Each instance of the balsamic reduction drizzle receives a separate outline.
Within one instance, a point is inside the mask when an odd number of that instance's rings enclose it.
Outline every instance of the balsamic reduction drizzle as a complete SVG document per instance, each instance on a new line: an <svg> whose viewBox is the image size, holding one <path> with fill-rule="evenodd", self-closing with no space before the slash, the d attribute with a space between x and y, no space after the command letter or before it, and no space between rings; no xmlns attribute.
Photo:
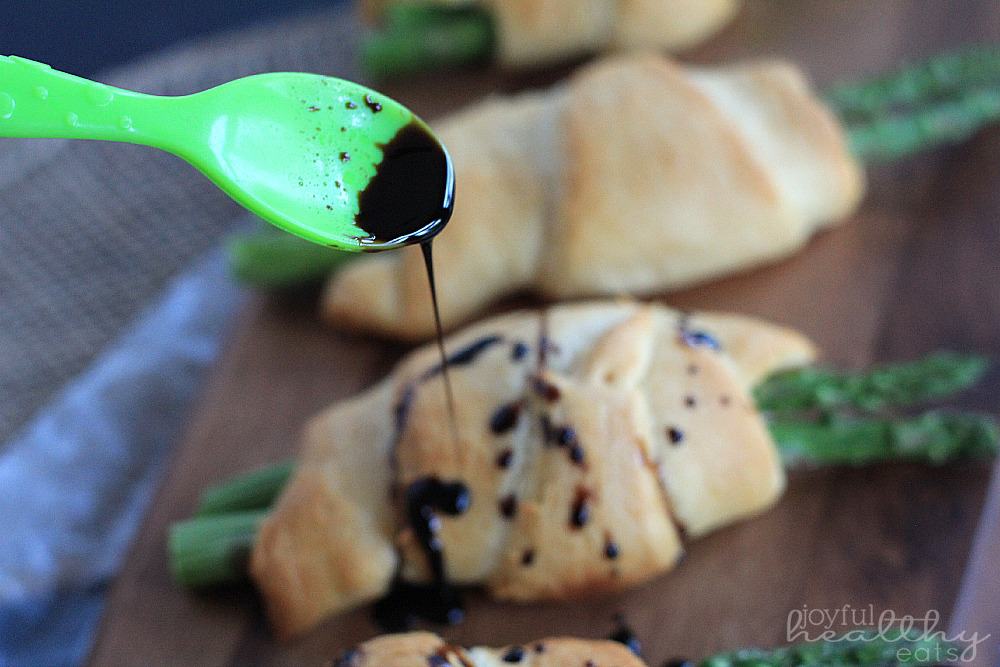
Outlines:
<svg viewBox="0 0 1000 667"><path fill-rule="evenodd" d="M454 173L451 161L446 150L422 123L415 121L404 126L388 143L381 145L383 158L376 166L375 174L358 197L359 209L354 223L368 235L360 239L367 250L375 251L428 241L443 229L452 215L454 198Z"/></svg>
<svg viewBox="0 0 1000 667"><path fill-rule="evenodd" d="M570 526L574 529L580 529L588 523L590 516L590 508L589 501L592 493L587 489L581 486L576 488L576 494L571 508L570 517Z"/></svg>
<svg viewBox="0 0 1000 667"><path fill-rule="evenodd" d="M634 654L638 656L641 655L641 643L635 634L626 623L624 617L620 614L616 614L615 617L616 628L609 637L610 640L623 644Z"/></svg>
<svg viewBox="0 0 1000 667"><path fill-rule="evenodd" d="M453 353L446 358L443 364L439 363L429 369L421 376L421 380L425 381L442 372L442 369L446 367L468 365L472 363L482 354L493 346L502 342L503 338L497 334L480 338L458 351Z"/></svg>
<svg viewBox="0 0 1000 667"><path fill-rule="evenodd" d="M561 396L561 391L557 386L544 378L540 374L531 378L531 385L534 392L539 396L550 402L555 402L559 400Z"/></svg>
<svg viewBox="0 0 1000 667"><path fill-rule="evenodd" d="M519 420L522 409L522 404L519 400L515 402L503 405L494 412L490 420L490 428L493 433L499 435L506 433L515 427Z"/></svg>
<svg viewBox="0 0 1000 667"><path fill-rule="evenodd" d="M421 244L433 305L440 359L440 366L428 372L423 380L442 372L454 443L459 444L454 396L448 370L449 363L469 363L478 352L466 350L449 359L445 352L433 263L432 240L451 219L454 200L454 172L449 154L423 124L414 120L399 130L394 137L382 146L382 158L366 187L358 196L358 212L354 222L366 235L360 239L366 250L378 251L415 243ZM388 595L375 605L377 622L390 629L404 629L415 616L444 623L458 623L464 614L458 595L446 582L443 546L437 534L440 523L438 512L458 517L466 511L470 502L469 490L463 482L444 482L434 476L415 480L405 491L405 512L407 521L427 559L431 574L431 584L419 585L403 582L398 576ZM403 432L415 391L411 384L403 392L394 408L397 444ZM363 101L372 113L379 113L383 106L369 95ZM358 105L352 100L346 100L345 107L354 110ZM346 151L339 154L345 163L352 157Z"/></svg>
<svg viewBox="0 0 1000 667"><path fill-rule="evenodd" d="M450 375L448 371L449 360L444 347L443 333L438 302L433 263L432 246L432 240L427 240L421 244L432 300L436 329L437 344L440 356L440 369L443 374L449 418L453 440L457 447L459 439L454 396Z"/></svg>
<svg viewBox="0 0 1000 667"><path fill-rule="evenodd" d="M507 650L501 660L506 663L519 663L524 659L525 653L523 647L515 646Z"/></svg>
<svg viewBox="0 0 1000 667"><path fill-rule="evenodd" d="M389 631L406 630L417 617L437 623L452 624L460 622L465 615L459 593L447 581L444 564L443 545L437 535L440 524L438 512L456 517L467 511L471 501L468 487L462 482L444 482L434 476L415 480L405 491L405 512L408 523L426 557L431 574L431 582L427 584L415 584L403 581L397 576L388 594L375 604L376 621Z"/></svg>
<svg viewBox="0 0 1000 667"><path fill-rule="evenodd" d="M513 453L512 449L508 448L500 452L501 453L497 456L496 463L497 467L501 469L506 469L511 466L513 459Z"/></svg>
<svg viewBox="0 0 1000 667"><path fill-rule="evenodd" d="M333 660L333 667L358 667L360 664L361 654L358 649L349 649Z"/></svg>
<svg viewBox="0 0 1000 667"><path fill-rule="evenodd" d="M518 502L517 497L513 494L509 494L501 499L498 506L501 514L505 519L512 519L516 516L518 509Z"/></svg>
<svg viewBox="0 0 1000 667"><path fill-rule="evenodd" d="M711 334L703 330L695 330L690 328L690 316L687 314L683 314L678 323L678 333L680 341L691 348L704 347L716 351L720 351L722 347L719 341Z"/></svg>

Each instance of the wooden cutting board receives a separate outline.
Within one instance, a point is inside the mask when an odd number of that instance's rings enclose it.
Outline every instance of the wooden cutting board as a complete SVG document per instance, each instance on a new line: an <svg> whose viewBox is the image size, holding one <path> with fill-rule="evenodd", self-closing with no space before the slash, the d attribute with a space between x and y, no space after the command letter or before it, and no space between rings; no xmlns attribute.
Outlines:
<svg viewBox="0 0 1000 667"><path fill-rule="evenodd" d="M733 646L783 644L789 612L806 608L873 608L920 615L935 609L948 621L961 583L991 473L987 463L969 463L939 468L904 465L794 472L782 502L768 514L691 543L686 561L673 573L625 594L566 604L512 605L472 595L466 623L438 630L457 643L515 644L553 633L605 638L615 612L623 611L642 640L651 665L675 656L698 657ZM367 608L332 619L300 642L281 645L272 639L250 588L195 594L176 587L169 578L165 552L167 526L190 513L202 488L209 483L294 453L299 427L314 411L373 384L389 370L405 348L333 332L316 322L315 295L260 297L244 312L113 591L92 660L94 665L321 665L342 649L376 634ZM683 308L737 309L801 328L820 344L829 363L858 367L882 360L906 359L941 347L1000 354L1000 130L993 129L964 144L870 171L869 194L860 212L842 226L815 239L801 254L780 264L664 298ZM1000 40L1000 2L755 1L719 38L690 56L697 62L721 62L748 55L783 55L801 62L819 84L883 70L904 58L915 58L971 41ZM469 73L423 77L385 90L430 118L485 94L544 84L565 74L566 69L523 75ZM978 390L962 399L966 407L994 411L1000 373L992 373Z"/></svg>

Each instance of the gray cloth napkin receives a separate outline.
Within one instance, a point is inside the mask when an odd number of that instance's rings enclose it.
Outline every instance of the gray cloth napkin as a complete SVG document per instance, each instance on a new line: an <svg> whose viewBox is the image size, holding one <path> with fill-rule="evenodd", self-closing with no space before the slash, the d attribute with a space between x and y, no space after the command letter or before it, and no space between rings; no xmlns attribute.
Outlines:
<svg viewBox="0 0 1000 667"><path fill-rule="evenodd" d="M150 308L117 343L101 354L86 371L66 386L0 454L0 666L48 666L77 664L86 656L101 611L105 586L114 575L141 520L164 467L169 449L181 430L204 372L216 357L226 326L245 297L227 276L222 253L215 252L192 271L176 280L159 303Z"/></svg>

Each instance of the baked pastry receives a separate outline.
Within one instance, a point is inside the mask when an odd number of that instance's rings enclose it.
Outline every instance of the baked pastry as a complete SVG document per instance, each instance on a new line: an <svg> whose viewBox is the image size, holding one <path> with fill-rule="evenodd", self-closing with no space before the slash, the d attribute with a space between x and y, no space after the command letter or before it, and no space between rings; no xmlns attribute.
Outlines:
<svg viewBox="0 0 1000 667"><path fill-rule="evenodd" d="M565 598L622 589L672 569L681 554L683 541L766 509L781 495L785 476L771 437L750 396L750 388L775 369L809 363L815 355L811 342L793 331L740 316L716 314L685 315L661 306L608 302L595 302L508 314L479 323L447 339L449 377L457 400L451 423L437 348L431 345L407 355L390 376L360 396L322 411L305 429L303 451L295 474L259 530L249 567L280 637L305 632L328 614L380 598L394 586L406 594L384 605L391 610L408 601L435 604L447 583L484 585L496 598L524 601ZM430 612L445 621L451 609ZM411 589L430 581L431 589Z"/></svg>
<svg viewBox="0 0 1000 667"><path fill-rule="evenodd" d="M611 641L584 640L564 637L542 639L523 646L513 646L497 649L480 647L466 648L449 644L436 635L424 631L403 634L385 635L368 641L334 660L333 667L454 667L500 667L513 664L529 667L643 667L645 663L622 644Z"/></svg>
<svg viewBox="0 0 1000 667"><path fill-rule="evenodd" d="M501 297L529 289L551 298L662 292L778 259L799 249L815 231L848 215L860 201L863 185L862 169L848 151L841 126L810 89L798 68L783 62L751 63L722 68L681 67L657 55L611 58L581 70L565 84L548 91L487 100L440 122L434 129L451 152L455 166L457 191L453 220L434 242L437 282L444 327L455 327ZM334 325L401 339L424 340L435 331L423 259L416 247L363 258L347 265L330 279L320 309Z"/></svg>

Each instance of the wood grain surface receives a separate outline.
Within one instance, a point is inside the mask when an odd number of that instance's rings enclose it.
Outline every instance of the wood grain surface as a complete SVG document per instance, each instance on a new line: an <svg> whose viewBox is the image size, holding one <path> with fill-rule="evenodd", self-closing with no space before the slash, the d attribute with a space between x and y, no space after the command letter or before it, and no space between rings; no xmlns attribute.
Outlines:
<svg viewBox="0 0 1000 667"><path fill-rule="evenodd" d="M772 512L691 543L686 561L675 571L629 593L569 604L512 605L472 595L466 623L438 630L457 643L517 644L547 634L606 637L613 613L623 611L641 639L651 666L675 656L698 657L730 647L784 643L789 612L804 608L868 607L922 615L932 609L951 620L991 475L988 464L963 464L940 468L903 465L793 473L787 494ZM95 665L322 665L340 650L377 633L367 608L332 619L302 640L282 646L272 639L249 587L194 595L171 583L164 552L168 524L190 513L203 486L232 474L295 453L298 428L316 410L367 387L383 376L405 349L324 329L314 318L314 295L258 298L242 317L113 591L91 661ZM664 298L676 306L744 311L799 327L817 340L829 362L853 367L911 357L940 347L1000 354L1000 130L993 128L964 144L871 170L868 196L859 213L842 226L817 238L800 255L774 266ZM915 58L968 42L1000 39L999 2L754 0L718 38L687 57L696 62L722 62L749 55L780 55L799 60L819 85L883 70L906 58ZM424 77L385 90L430 118L481 95L547 83L566 73L565 69L528 74L468 73ZM996 618L1000 600L975 595L982 588L973 581L963 594L969 601L957 622L984 623ZM996 412L1000 373L994 373L962 403L968 407ZM989 546L989 531L980 531L980 572L997 574Z"/></svg>

